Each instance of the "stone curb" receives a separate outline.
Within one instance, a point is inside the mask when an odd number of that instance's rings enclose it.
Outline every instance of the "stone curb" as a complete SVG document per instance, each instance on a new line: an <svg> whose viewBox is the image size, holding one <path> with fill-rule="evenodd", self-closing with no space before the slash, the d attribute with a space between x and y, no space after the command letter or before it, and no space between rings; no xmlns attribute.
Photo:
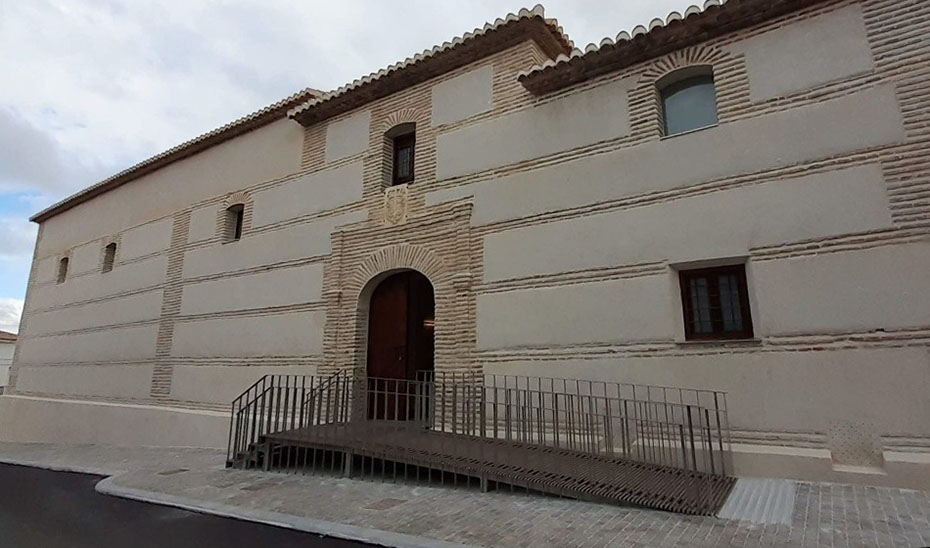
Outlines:
<svg viewBox="0 0 930 548"><path fill-rule="evenodd" d="M447 542L404 534L309 518L300 517L278 512L244 508L220 503L209 502L156 492L121 486L116 483L120 475L105 478L96 484L95 491L101 494L178 508L189 511L269 525L337 538L397 548L479 548L475 546Z"/></svg>
<svg viewBox="0 0 930 548"><path fill-rule="evenodd" d="M111 476L125 473L125 470L119 470L98 468L83 466L75 466L64 464L59 464L36 461L24 460L0 456L0 464L29 467L51 471L80 473L85 474L103 476Z"/></svg>

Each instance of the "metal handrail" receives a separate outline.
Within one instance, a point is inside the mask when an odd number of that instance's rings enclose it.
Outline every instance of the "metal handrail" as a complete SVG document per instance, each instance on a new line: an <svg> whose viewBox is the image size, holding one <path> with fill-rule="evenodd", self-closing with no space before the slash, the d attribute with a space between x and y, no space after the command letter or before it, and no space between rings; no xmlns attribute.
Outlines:
<svg viewBox="0 0 930 548"><path fill-rule="evenodd" d="M729 429L725 394L720 392L566 379L481 375L420 373L415 380L352 377L349 373L341 372L326 377L265 375L233 402L227 464L247 458L264 435L353 422L396 423L397 427L425 429L437 433L544 446L583 453L671 467L725 476L731 468ZM377 439L359 441L376 445Z"/></svg>

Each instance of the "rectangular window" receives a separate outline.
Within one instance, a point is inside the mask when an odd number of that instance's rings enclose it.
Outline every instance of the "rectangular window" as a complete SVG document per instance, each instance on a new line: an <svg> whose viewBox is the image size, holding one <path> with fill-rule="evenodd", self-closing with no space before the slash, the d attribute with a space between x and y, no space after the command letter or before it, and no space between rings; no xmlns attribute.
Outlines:
<svg viewBox="0 0 930 548"><path fill-rule="evenodd" d="M102 272L105 273L112 271L114 265L117 246L117 243L110 243L105 247L104 254L103 264L102 268Z"/></svg>
<svg viewBox="0 0 930 548"><path fill-rule="evenodd" d="M679 271L686 340L694 340L746 339L753 337L745 270L745 264L720 267Z"/></svg>
<svg viewBox="0 0 930 548"><path fill-rule="evenodd" d="M236 204L228 208L226 212L226 221L227 225L226 229L227 233L227 241L236 241L241 239L243 231L244 213L244 204Z"/></svg>
<svg viewBox="0 0 930 548"><path fill-rule="evenodd" d="M415 132L395 137L393 143L394 150L393 159L393 173L392 184L395 185L406 183L413 181L414 175Z"/></svg>

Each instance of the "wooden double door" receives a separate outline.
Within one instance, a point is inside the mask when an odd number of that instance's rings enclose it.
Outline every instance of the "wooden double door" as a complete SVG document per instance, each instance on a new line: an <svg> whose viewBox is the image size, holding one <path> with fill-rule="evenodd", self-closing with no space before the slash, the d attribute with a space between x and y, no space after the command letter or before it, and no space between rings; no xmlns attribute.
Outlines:
<svg viewBox="0 0 930 548"><path fill-rule="evenodd" d="M435 308L433 287L425 276L415 271L402 271L382 280L370 297L367 360L369 419L398 420L421 418L428 405L426 391L421 383L416 382L418 372L434 370L434 344L433 325Z"/></svg>

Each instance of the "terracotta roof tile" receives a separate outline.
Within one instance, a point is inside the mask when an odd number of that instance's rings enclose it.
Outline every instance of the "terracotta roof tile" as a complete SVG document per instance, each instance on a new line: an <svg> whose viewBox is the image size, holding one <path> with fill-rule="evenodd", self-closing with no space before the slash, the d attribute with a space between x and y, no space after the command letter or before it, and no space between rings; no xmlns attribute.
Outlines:
<svg viewBox="0 0 930 548"><path fill-rule="evenodd" d="M583 50L577 49L521 73L518 78L527 90L537 94L553 91L569 85L698 43L722 34L743 28L827 0L706 0L702 7L692 5L682 13L672 12L664 20L659 18L653 19L648 26L638 25L629 32L623 31L612 38L607 36L597 44L588 44Z"/></svg>
<svg viewBox="0 0 930 548"><path fill-rule="evenodd" d="M306 125L337 114L473 61L512 44L505 39L499 40L495 49L493 46L482 52L452 59L450 54L472 46L480 47L479 42L490 42L496 35L512 32L513 36L521 39L535 38L551 57L572 51L573 43L555 19L546 18L544 7L538 4L531 9L522 9L481 27L370 74L295 107L288 114ZM403 79L391 78L403 73ZM356 100L348 99L353 95L359 96ZM369 90L380 84L381 89ZM529 28L529 24L536 24L537 28ZM417 74L413 74L414 70L421 67Z"/></svg>
<svg viewBox="0 0 930 548"><path fill-rule="evenodd" d="M19 335L16 334L0 330L0 342L16 342Z"/></svg>

